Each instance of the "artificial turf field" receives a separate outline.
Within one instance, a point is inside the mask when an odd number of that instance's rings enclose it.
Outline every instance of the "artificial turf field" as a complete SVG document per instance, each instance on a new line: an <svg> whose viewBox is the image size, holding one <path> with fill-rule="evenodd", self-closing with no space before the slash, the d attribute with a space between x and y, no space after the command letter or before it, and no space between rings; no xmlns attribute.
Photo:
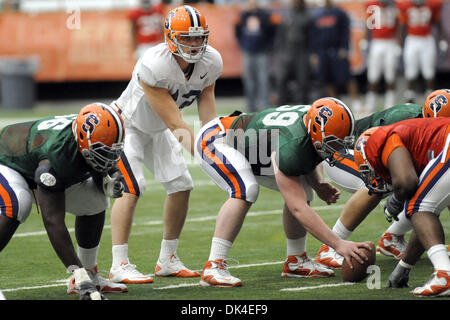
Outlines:
<svg viewBox="0 0 450 320"><path fill-rule="evenodd" d="M244 286L237 288L205 288L198 285L199 279L156 278L153 284L139 285L128 285L128 293L106 295L110 300L197 301L218 301L269 300L282 301L309 300L319 301L330 300L404 300L423 301L429 299L413 297L410 290L424 284L432 273L432 266L425 254L410 274L410 288L394 289L384 288L388 277L397 263L393 258L377 255L375 271L369 275L368 281L356 284L343 283L338 269L334 278L304 279L284 278L280 276L286 252L286 243L282 226L281 211L284 201L279 193L261 187L259 199L252 207L231 250L229 263L231 273L242 280ZM0 254L0 288L8 300L77 300L79 296L66 294L65 278L69 277L53 250L44 229L41 219L34 206L32 212L26 223L22 224L9 244ZM178 253L185 265L200 272L208 256L218 210L228 197L190 160L189 168L195 184L191 197L189 213L180 239ZM149 187L139 202L129 243L130 259L142 273L152 274L158 257L163 228L162 221L162 210L165 192L161 186L148 174ZM349 240L378 242L379 237L388 226L380 205L354 232ZM107 271L103 275L107 277L112 262L110 217L108 210L98 258L99 269ZM316 197L312 205L331 228L334 224L350 194L343 191L337 204L328 206ZM2 121L17 117L30 118L43 116L56 111L42 110L20 115L12 114L2 115ZM309 234L307 248L311 258L316 255L322 243ZM447 209L441 216L448 242L450 231L450 221ZM65 220L73 238L74 217L68 214ZM225 115L234 109L219 108L219 114ZM191 111L186 118L192 120L195 113ZM67 113L65 109L58 114Z"/></svg>

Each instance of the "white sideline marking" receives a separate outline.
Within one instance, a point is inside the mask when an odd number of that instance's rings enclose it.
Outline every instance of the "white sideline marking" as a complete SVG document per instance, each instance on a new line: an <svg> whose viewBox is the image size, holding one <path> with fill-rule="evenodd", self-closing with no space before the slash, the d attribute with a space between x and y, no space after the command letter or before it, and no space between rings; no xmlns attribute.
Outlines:
<svg viewBox="0 0 450 320"><path fill-rule="evenodd" d="M278 210L259 211L249 212L246 216L260 216L276 214L280 214L282 211L282 209L276 209ZM12 237L24 237L41 235L45 235L47 234L45 230L41 231L18 233ZM217 216L215 215L213 216L209 216L187 219L186 222L200 222L207 221L216 220ZM333 206L321 206L313 207L314 210L318 211L323 210L338 209L342 209L344 205L335 205ZM132 226L153 225L162 225L164 220L156 220L154 221L150 221L136 224L134 222ZM103 229L110 229L112 225L105 225ZM74 228L68 228L68 232L74 232Z"/></svg>
<svg viewBox="0 0 450 320"><path fill-rule="evenodd" d="M280 291L297 291L310 290L323 288L330 287L336 287L348 285L353 285L357 283L348 282L344 282L342 283L330 284L326 284L315 286L302 287L292 288L288 288L280 289Z"/></svg>

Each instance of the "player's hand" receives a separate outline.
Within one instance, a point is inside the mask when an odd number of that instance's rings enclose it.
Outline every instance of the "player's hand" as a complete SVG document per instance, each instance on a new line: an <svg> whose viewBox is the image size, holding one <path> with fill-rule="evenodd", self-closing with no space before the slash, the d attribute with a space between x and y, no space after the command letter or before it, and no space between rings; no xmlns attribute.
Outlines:
<svg viewBox="0 0 450 320"><path fill-rule="evenodd" d="M107 300L97 289L95 285L84 268L78 268L73 271L73 274L75 279L75 283L79 290L80 300Z"/></svg>
<svg viewBox="0 0 450 320"><path fill-rule="evenodd" d="M318 183L314 188L314 190L320 199L324 201L329 205L333 203L336 203L340 196L340 191L332 185L328 183Z"/></svg>
<svg viewBox="0 0 450 320"><path fill-rule="evenodd" d="M385 205L384 207L384 211L386 218L388 222L392 222L392 220L398 221L398 216L402 211L404 206L404 202L398 200L395 196L395 194L392 194L387 200Z"/></svg>
<svg viewBox="0 0 450 320"><path fill-rule="evenodd" d="M113 198L119 198L122 196L124 189L123 183L121 181L122 176L120 172L121 171L115 171L115 172L111 174L111 176L107 173L103 178L103 190L106 196Z"/></svg>
<svg viewBox="0 0 450 320"><path fill-rule="evenodd" d="M370 242L354 242L345 240L341 240L334 250L341 255L348 261L350 261L352 256L358 263L363 264L368 258L364 251L360 250L360 248L364 247L369 250L371 249ZM354 268L353 267L350 263L350 268Z"/></svg>

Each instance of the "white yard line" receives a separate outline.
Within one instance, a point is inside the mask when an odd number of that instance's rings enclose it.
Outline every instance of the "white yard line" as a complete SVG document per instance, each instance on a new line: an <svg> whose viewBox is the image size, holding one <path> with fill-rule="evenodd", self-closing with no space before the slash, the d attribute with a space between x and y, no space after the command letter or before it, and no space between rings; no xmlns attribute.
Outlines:
<svg viewBox="0 0 450 320"><path fill-rule="evenodd" d="M312 290L330 287L337 287L356 284L357 283L347 282L343 282L341 283L329 284L325 284L321 285L304 287L288 288L280 289L280 291L297 291Z"/></svg>

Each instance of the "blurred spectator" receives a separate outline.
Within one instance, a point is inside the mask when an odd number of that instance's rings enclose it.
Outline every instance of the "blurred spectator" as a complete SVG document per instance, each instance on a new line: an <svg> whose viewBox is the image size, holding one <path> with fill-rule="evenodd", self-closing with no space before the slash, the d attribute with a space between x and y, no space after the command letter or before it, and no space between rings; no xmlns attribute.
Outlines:
<svg viewBox="0 0 450 320"><path fill-rule="evenodd" d="M248 0L246 9L241 13L239 21L235 26L235 34L242 51L243 63L243 72L242 76L247 105L247 111L252 112L269 107L270 103L269 99L270 91L269 85L270 75L270 56L273 45L277 25L280 21L280 16L260 7L257 0Z"/></svg>
<svg viewBox="0 0 450 320"><path fill-rule="evenodd" d="M367 64L367 70L368 88L364 113L370 114L376 111L377 103L377 94L380 82L382 76L384 76L385 86L385 93L384 108L392 107L396 103L395 94L395 82L398 58L401 50L400 43L400 34L398 24L398 11L393 0L371 0L366 3L368 18L366 25L368 29L367 33L369 45L369 50Z"/></svg>
<svg viewBox="0 0 450 320"><path fill-rule="evenodd" d="M281 105L290 103L299 104L309 104L310 76L309 58L310 52L309 47L310 37L310 29L312 21L312 17L305 3L305 0L291 0L291 9L288 15L278 29L276 40L275 40L278 53L279 65L276 71L277 89L277 105ZM296 83L296 90L290 94L288 83L293 75Z"/></svg>
<svg viewBox="0 0 450 320"><path fill-rule="evenodd" d="M3 12L16 11L20 10L20 4L21 0L0 0L0 11Z"/></svg>
<svg viewBox="0 0 450 320"><path fill-rule="evenodd" d="M163 41L163 5L160 3L153 5L152 0L140 0L140 7L129 12L128 13L128 17L132 24L133 47L135 51L135 59L138 60L148 48L158 44Z"/></svg>
<svg viewBox="0 0 450 320"><path fill-rule="evenodd" d="M420 72L425 81L426 95L433 90L436 67L437 57L436 43L432 33L433 24L437 26L440 40L439 43L441 50L447 50L447 42L445 38L441 20L441 14L442 2L439 0L413 0L398 2L397 4L400 11L400 21L406 30L403 55L405 77L407 81L407 89L405 93L405 99L409 102L414 102L417 82Z"/></svg>
<svg viewBox="0 0 450 320"><path fill-rule="evenodd" d="M325 6L318 9L317 13L313 16L311 43L312 54L311 57L311 63L315 69L316 74L321 88L325 88L325 94L329 96L336 97L338 92L338 88L348 85L350 77L350 68L348 56L349 51L350 31L350 19L344 11L333 4L332 0L325 0Z"/></svg>

